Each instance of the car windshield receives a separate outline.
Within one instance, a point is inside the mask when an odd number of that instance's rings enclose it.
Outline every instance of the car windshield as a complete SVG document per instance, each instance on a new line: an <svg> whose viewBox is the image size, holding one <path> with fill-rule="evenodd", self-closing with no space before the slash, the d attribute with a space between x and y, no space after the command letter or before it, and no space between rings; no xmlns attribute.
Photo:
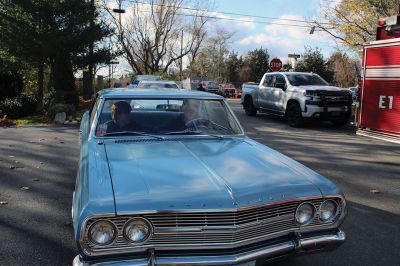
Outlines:
<svg viewBox="0 0 400 266"><path fill-rule="evenodd" d="M144 135L148 136L173 135L229 135L242 134L240 127L223 100L205 99L169 99L165 98L149 99L139 99L128 98L124 99L106 99L101 110L96 128L96 136L127 135Z"/></svg>
<svg viewBox="0 0 400 266"><path fill-rule="evenodd" d="M137 84L141 81L144 80L157 81L161 80L161 77L160 76L144 75L138 75L140 76L136 76L133 78L131 83L133 84Z"/></svg>
<svg viewBox="0 0 400 266"><path fill-rule="evenodd" d="M291 85L296 86L304 86L321 85L325 86L329 85L327 82L320 77L316 75L312 75L296 74L287 74L287 77Z"/></svg>
<svg viewBox="0 0 400 266"><path fill-rule="evenodd" d="M140 84L139 82L138 88L172 88L176 89L178 88L177 84L171 83L161 83L153 82L155 83L147 82L141 82Z"/></svg>
<svg viewBox="0 0 400 266"><path fill-rule="evenodd" d="M206 85L208 85L208 87L218 87L218 83L214 82L210 82Z"/></svg>

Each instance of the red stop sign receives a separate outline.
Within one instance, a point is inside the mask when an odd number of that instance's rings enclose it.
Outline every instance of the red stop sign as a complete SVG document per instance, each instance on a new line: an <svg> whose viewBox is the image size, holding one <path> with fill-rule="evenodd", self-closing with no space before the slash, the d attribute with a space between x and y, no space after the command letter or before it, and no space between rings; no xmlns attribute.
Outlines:
<svg viewBox="0 0 400 266"><path fill-rule="evenodd" d="M282 63L280 59L276 58L270 61L270 67L272 71L279 71L282 67Z"/></svg>

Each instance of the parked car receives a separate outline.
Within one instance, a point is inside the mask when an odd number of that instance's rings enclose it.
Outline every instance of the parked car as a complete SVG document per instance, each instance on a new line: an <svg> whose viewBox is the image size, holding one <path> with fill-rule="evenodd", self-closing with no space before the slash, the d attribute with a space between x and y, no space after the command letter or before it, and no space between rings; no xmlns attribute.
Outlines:
<svg viewBox="0 0 400 266"><path fill-rule="evenodd" d="M220 84L219 88L219 92L218 94L224 97L228 98L235 97L236 92L236 88L231 84Z"/></svg>
<svg viewBox="0 0 400 266"><path fill-rule="evenodd" d="M297 127L302 126L304 119L322 119L331 121L335 125L340 126L346 124L351 114L351 110L352 98L349 90L332 86L318 75L313 73L293 72L271 72L264 75L259 85L244 84L241 98L241 102L247 115L254 115L259 111L278 115L286 117L290 126Z"/></svg>
<svg viewBox="0 0 400 266"><path fill-rule="evenodd" d="M150 75L136 75L132 80L130 84L129 83L128 88L136 88L138 86L139 82L144 80L155 81L160 81L161 79L161 77L160 76Z"/></svg>
<svg viewBox="0 0 400 266"><path fill-rule="evenodd" d="M138 88L164 88L175 89L179 89L179 87L176 82L172 81L155 81L143 80L141 81L140 81L137 87Z"/></svg>
<svg viewBox="0 0 400 266"><path fill-rule="evenodd" d="M206 91L206 92L218 94L219 90L219 84L217 82L213 81L202 81L199 83L199 87L198 90Z"/></svg>
<svg viewBox="0 0 400 266"><path fill-rule="evenodd" d="M118 82L114 82L113 84L113 88L121 88L122 87L122 83Z"/></svg>
<svg viewBox="0 0 400 266"><path fill-rule="evenodd" d="M339 229L346 213L346 200L341 190L329 180L286 156L247 137L234 114L223 97L209 93L183 90L126 89L122 90L103 90L98 93L91 109L84 114L81 124L81 146L79 166L73 198L72 213L74 233L79 252L72 265L179 265L228 265L245 263L249 265L285 255L335 249L345 241L345 233Z"/></svg>

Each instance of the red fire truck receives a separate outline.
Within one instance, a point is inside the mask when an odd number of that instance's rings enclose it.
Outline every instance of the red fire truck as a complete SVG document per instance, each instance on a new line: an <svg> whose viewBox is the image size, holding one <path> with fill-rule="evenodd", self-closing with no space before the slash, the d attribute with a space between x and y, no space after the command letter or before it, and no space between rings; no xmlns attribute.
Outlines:
<svg viewBox="0 0 400 266"><path fill-rule="evenodd" d="M394 16L379 21L377 32L377 40L371 42L365 43L363 48L362 69L362 78L360 84L360 100L359 107L357 111L357 134L358 134L400 143L400 16Z"/></svg>

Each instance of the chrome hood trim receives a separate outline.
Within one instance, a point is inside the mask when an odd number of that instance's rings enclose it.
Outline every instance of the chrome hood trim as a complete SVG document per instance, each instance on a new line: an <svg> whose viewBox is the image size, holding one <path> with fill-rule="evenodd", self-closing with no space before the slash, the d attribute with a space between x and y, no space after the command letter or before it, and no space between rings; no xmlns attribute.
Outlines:
<svg viewBox="0 0 400 266"><path fill-rule="evenodd" d="M260 149L257 144L246 138L227 138L223 140L192 140L127 143L120 144L113 141L108 141L104 143L106 149L115 197L116 211L118 215L150 210L168 211L202 209L234 209L260 205L290 199L322 195L320 190L314 183L306 171L298 171L298 167L293 160L287 161L286 157L270 149Z"/></svg>

